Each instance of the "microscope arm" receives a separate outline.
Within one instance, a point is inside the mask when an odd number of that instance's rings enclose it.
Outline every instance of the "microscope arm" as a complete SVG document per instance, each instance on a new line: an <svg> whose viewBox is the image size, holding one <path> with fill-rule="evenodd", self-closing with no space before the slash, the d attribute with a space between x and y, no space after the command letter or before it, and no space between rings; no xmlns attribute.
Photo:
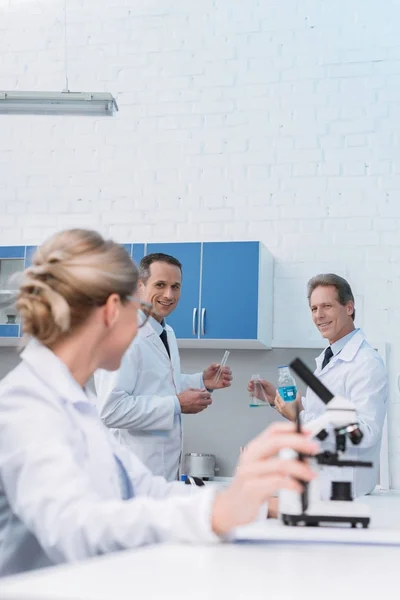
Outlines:
<svg viewBox="0 0 400 600"><path fill-rule="evenodd" d="M344 427L357 421L357 416L355 408L351 401L340 396L335 396L328 404L324 413L315 419L306 424L306 429L312 432L312 436L316 436L321 431L330 425L336 428Z"/></svg>
<svg viewBox="0 0 400 600"><path fill-rule="evenodd" d="M312 432L311 433L314 438L323 430L328 426L332 424L329 413L325 412L325 413L313 420L307 423L305 427L306 431Z"/></svg>

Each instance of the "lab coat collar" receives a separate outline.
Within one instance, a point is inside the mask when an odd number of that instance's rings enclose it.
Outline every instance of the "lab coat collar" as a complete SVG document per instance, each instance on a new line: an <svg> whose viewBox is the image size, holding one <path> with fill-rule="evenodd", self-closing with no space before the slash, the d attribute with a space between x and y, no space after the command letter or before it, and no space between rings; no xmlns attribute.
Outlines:
<svg viewBox="0 0 400 600"><path fill-rule="evenodd" d="M366 339L364 334L362 330L358 330L351 338L344 347L341 351L339 355L341 360L347 362L351 362L354 358L363 343Z"/></svg>
<svg viewBox="0 0 400 600"><path fill-rule="evenodd" d="M163 320L163 323L158 322L154 317L150 316L149 321L148 321L151 326L154 330L158 336L160 336L164 328L165 323Z"/></svg>
<svg viewBox="0 0 400 600"><path fill-rule="evenodd" d="M170 329L163 319L162 323L158 322L154 317L150 316L146 324L142 329L146 332L151 333L149 326L153 329L157 336L160 336L164 328L168 331ZM146 318L144 312L140 311L139 310L140 320L144 320Z"/></svg>
<svg viewBox="0 0 400 600"><path fill-rule="evenodd" d="M22 360L29 365L38 377L49 387L65 400L74 404L83 403L92 405L93 403L86 394L85 391L73 377L67 366L48 348L32 337L21 355Z"/></svg>
<svg viewBox="0 0 400 600"><path fill-rule="evenodd" d="M350 332L332 344L331 343L331 348L334 356L338 354L341 352L350 340L359 330L360 329L355 328Z"/></svg>
<svg viewBox="0 0 400 600"><path fill-rule="evenodd" d="M337 361L335 360L339 360L346 362L351 362L359 350L362 344L366 339L363 332L360 328L351 338L340 352L340 353L334 356L328 364L326 368L327 369ZM322 365L324 355L326 348L325 348L320 355L316 359L316 363L319 370Z"/></svg>

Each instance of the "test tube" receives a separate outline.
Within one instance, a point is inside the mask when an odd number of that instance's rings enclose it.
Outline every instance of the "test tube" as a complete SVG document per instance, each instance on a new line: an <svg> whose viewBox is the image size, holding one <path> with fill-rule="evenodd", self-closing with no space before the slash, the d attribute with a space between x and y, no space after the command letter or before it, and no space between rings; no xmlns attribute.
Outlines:
<svg viewBox="0 0 400 600"><path fill-rule="evenodd" d="M217 384L221 376L223 367L226 365L230 352L226 350L221 361L220 366L215 376L214 380L214 384Z"/></svg>

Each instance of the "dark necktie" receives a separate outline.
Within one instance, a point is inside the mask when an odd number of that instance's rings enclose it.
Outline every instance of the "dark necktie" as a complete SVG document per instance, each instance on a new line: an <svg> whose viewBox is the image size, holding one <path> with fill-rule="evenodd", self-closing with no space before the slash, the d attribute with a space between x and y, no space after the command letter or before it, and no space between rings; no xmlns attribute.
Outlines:
<svg viewBox="0 0 400 600"><path fill-rule="evenodd" d="M329 347L325 350L324 357L322 365L322 369L326 368L325 367L329 362L333 356L333 354L332 350L330 346L327 346Z"/></svg>
<svg viewBox="0 0 400 600"><path fill-rule="evenodd" d="M170 351L167 337L167 333L165 329L163 329L162 334L161 332L160 337L165 347L169 357L170 357Z"/></svg>

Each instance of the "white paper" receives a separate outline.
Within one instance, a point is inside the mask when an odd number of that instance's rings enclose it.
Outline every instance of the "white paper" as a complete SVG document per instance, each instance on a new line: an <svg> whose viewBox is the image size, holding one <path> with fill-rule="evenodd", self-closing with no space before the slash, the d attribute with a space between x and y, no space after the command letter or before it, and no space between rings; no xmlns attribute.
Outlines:
<svg viewBox="0 0 400 600"><path fill-rule="evenodd" d="M337 526L325 527L284 526L279 520L270 520L266 522L257 522L245 527L237 529L235 537L237 541L270 542L301 543L333 543L361 545L385 545L400 546L400 529L378 528L371 527L364 529Z"/></svg>

